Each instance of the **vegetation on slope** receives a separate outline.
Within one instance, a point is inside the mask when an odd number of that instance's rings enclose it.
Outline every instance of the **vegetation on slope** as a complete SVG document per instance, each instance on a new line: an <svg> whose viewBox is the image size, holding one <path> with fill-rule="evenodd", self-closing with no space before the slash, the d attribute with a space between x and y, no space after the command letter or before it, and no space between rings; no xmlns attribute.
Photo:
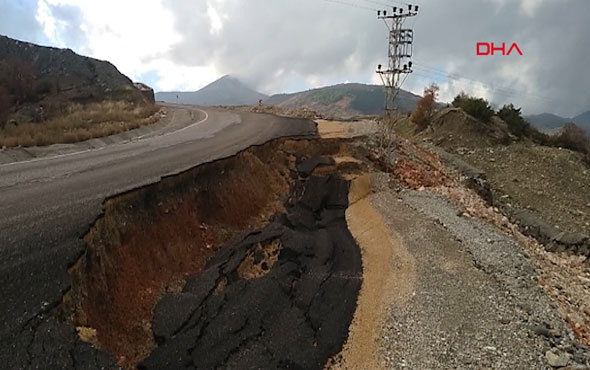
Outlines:
<svg viewBox="0 0 590 370"><path fill-rule="evenodd" d="M139 89L110 63L78 55L71 50L44 47L0 36L0 147L43 145L78 141L119 132L144 124L153 122L157 108L154 104L150 89L144 86L145 92Z"/></svg>
<svg viewBox="0 0 590 370"><path fill-rule="evenodd" d="M410 117L411 121L417 125L417 130L420 131L424 130L430 123L431 118L435 108L437 95L439 89L438 85L434 84L434 83L424 89L424 94L422 98L418 101L416 108Z"/></svg>
<svg viewBox="0 0 590 370"><path fill-rule="evenodd" d="M38 122L30 122L17 124L9 123L0 128L0 147L33 146L41 146L59 143L72 143L99 137L103 137L123 132L156 122L160 118L156 113L160 107L153 105L136 106L130 103L120 101L116 102L108 101L99 103L93 103L85 105L75 104L69 105L64 113L51 119Z"/></svg>

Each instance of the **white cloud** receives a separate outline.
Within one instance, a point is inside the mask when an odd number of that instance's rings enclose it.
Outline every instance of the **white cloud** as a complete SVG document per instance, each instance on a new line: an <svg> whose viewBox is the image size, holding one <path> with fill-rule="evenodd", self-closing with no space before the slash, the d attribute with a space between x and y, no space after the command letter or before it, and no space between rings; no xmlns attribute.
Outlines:
<svg viewBox="0 0 590 370"><path fill-rule="evenodd" d="M210 32L214 35L218 35L221 31L223 26L222 19L216 8L210 3L208 3L207 12L208 15L210 20L211 26Z"/></svg>
<svg viewBox="0 0 590 370"><path fill-rule="evenodd" d="M56 21L53 16L50 8L45 0L40 0L37 5L37 12L35 17L36 19L42 27L45 34L48 39L57 46L61 47L65 46L64 42L60 39L58 30L58 26Z"/></svg>
<svg viewBox="0 0 590 370"><path fill-rule="evenodd" d="M49 39L56 45L61 47L65 46L63 30L52 14L51 6L74 6L80 9L84 23L80 25L80 32L84 34L87 41L83 48L78 47L78 51L99 59L108 60L118 67L120 71L136 81L144 73L155 70L160 78L155 89L196 89L219 76L211 65L186 67L176 65L164 56L182 37L174 28L175 17L160 0L130 0L126 1L114 0L89 1L81 0L40 0L37 17ZM222 27L221 19L212 6L208 15L212 18L212 32L218 32Z"/></svg>
<svg viewBox="0 0 590 370"><path fill-rule="evenodd" d="M158 59L147 64L146 68L157 71L159 79L155 87L153 86L156 91L195 91L221 77L214 67L210 66L205 66L201 67L197 66L178 66L170 61L162 59Z"/></svg>
<svg viewBox="0 0 590 370"><path fill-rule="evenodd" d="M537 10L543 5L544 1L545 0L522 0L522 3L521 8L525 14L526 14L530 17L534 16ZM587 0L583 0L581 1L585 1Z"/></svg>

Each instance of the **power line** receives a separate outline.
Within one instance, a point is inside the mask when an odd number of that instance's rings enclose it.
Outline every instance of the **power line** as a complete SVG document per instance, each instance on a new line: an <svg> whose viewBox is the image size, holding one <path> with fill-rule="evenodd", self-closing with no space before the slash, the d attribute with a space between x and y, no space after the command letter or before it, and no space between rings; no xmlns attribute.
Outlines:
<svg viewBox="0 0 590 370"><path fill-rule="evenodd" d="M497 88L490 86L478 81L475 82L477 83L499 95L501 95L507 97L513 97L517 95L527 95L523 93L519 93L515 91L509 91L501 90ZM427 72L422 72L418 70L413 72L415 74L426 79L430 79L434 76L431 74L427 74ZM458 81L461 79L457 78L448 78L454 81Z"/></svg>
<svg viewBox="0 0 590 370"><path fill-rule="evenodd" d="M416 66L421 69L428 73L437 74L447 77L454 80L462 79L470 81L484 85L492 89L517 94L522 92L512 88L504 87L499 87L493 84L487 83L483 81L464 76L457 73L450 73L444 70L433 67L417 62L416 61ZM538 94L530 93L526 94L541 99L552 101L553 99L549 97Z"/></svg>
<svg viewBox="0 0 590 370"><path fill-rule="evenodd" d="M384 6L390 6L390 4L386 4L379 1L371 0L360 0L363 1L377 5Z"/></svg>
<svg viewBox="0 0 590 370"><path fill-rule="evenodd" d="M419 65L416 63L415 67L424 74L427 74L427 77L431 77L433 75L455 81L463 80L468 81L475 84L479 84L487 87L498 92L512 95L518 92L510 89L498 87L484 82L472 79L453 73L442 72L430 70Z"/></svg>
<svg viewBox="0 0 590 370"><path fill-rule="evenodd" d="M473 85L478 84L487 89L497 94L505 97L526 96L533 99L538 100L542 100L548 102L552 99L536 96L533 94L519 91L512 89L500 88L486 83L481 81L466 79L468 78L445 76L438 75L435 73L431 73L428 71L422 71L419 69L413 72L415 74L426 79L431 79L433 76L438 77L445 77L453 81L457 81L464 80L469 82Z"/></svg>
<svg viewBox="0 0 590 370"><path fill-rule="evenodd" d="M410 4L407 3L403 3L395 1L392 1L388 3L380 2L382 1L370 0L362 0L360 1L364 1L377 5L389 7L392 7L394 3L400 5L406 6Z"/></svg>
<svg viewBox="0 0 590 370"><path fill-rule="evenodd" d="M433 75L432 74L428 74L419 70L414 70L414 74L420 77L427 79L432 79ZM493 90L495 92L500 95L503 95L509 97L516 95L516 93L512 92L508 92L495 89L488 87L489 90ZM454 81L458 81L460 79L451 79ZM436 76L439 77L441 76Z"/></svg>
<svg viewBox="0 0 590 370"><path fill-rule="evenodd" d="M533 93L520 91L513 88L499 86L474 79L455 73L451 73L444 70L424 65L416 62L414 66L423 72L433 75L437 75L454 81L465 80L475 84L479 84L500 94L508 96L521 95L525 95L539 100L552 101L549 97ZM425 76L429 78L432 76Z"/></svg>
<svg viewBox="0 0 590 370"><path fill-rule="evenodd" d="M375 12L378 10L374 8L369 8L369 7L353 3L341 0L324 0L324 1L338 4L342 5L356 8L371 11Z"/></svg>

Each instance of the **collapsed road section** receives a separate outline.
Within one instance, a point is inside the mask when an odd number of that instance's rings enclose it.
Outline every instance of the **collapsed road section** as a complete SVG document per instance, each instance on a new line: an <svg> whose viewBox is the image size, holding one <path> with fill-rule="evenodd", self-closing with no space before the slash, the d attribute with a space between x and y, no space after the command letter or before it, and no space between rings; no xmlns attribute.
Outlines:
<svg viewBox="0 0 590 370"><path fill-rule="evenodd" d="M348 203L349 182L342 177L330 155L336 154L344 144L336 140L297 140L279 139L244 151L235 156L203 165L148 186L112 198L105 202L105 211L85 237L87 251L70 269L72 284L56 314L63 320L75 326L80 339L113 356L117 363L127 368L161 369L168 368L290 368L321 369L329 358L339 352L347 337L362 279L361 252L348 230L344 216Z"/></svg>
<svg viewBox="0 0 590 370"><path fill-rule="evenodd" d="M362 278L360 252L347 228L344 215L348 201L348 182L333 175L309 177L303 195L283 214L278 214L270 225L249 235L241 241L220 251L201 275L191 279L181 294L167 294L156 307L153 330L160 345L139 368L146 369L183 368L271 369L278 368L301 369L321 369L328 358L339 352L347 336Z"/></svg>

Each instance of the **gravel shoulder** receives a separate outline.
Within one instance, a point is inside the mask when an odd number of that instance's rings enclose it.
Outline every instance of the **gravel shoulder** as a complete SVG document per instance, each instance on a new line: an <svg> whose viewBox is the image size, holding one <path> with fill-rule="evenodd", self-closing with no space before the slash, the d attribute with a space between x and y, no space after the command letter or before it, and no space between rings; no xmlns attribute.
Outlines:
<svg viewBox="0 0 590 370"><path fill-rule="evenodd" d="M588 364L588 354L574 344L557 310L538 286L534 267L522 248L512 239L479 220L462 215L444 198L427 192L403 191L399 197L387 187L387 181L382 181L382 187L377 189L370 199L375 208L383 215L389 227L399 233L405 246L416 261L417 273L416 285L409 302L401 307L397 301L389 302L386 323L382 332L381 359L385 368L408 368L417 369L450 368L537 369L552 368L548 362L549 356L553 365Z"/></svg>
<svg viewBox="0 0 590 370"><path fill-rule="evenodd" d="M536 261L519 239L481 218L464 213L449 197L437 193L437 188L416 190L402 189L393 175L377 171L371 174L371 191L351 202L347 215L347 223L362 251L363 267L363 282L348 340L342 351L326 368L333 369L549 369L556 368L583 369L590 365L590 356L586 348L579 345L556 305L540 286ZM355 195L356 182L352 181L351 196Z"/></svg>

